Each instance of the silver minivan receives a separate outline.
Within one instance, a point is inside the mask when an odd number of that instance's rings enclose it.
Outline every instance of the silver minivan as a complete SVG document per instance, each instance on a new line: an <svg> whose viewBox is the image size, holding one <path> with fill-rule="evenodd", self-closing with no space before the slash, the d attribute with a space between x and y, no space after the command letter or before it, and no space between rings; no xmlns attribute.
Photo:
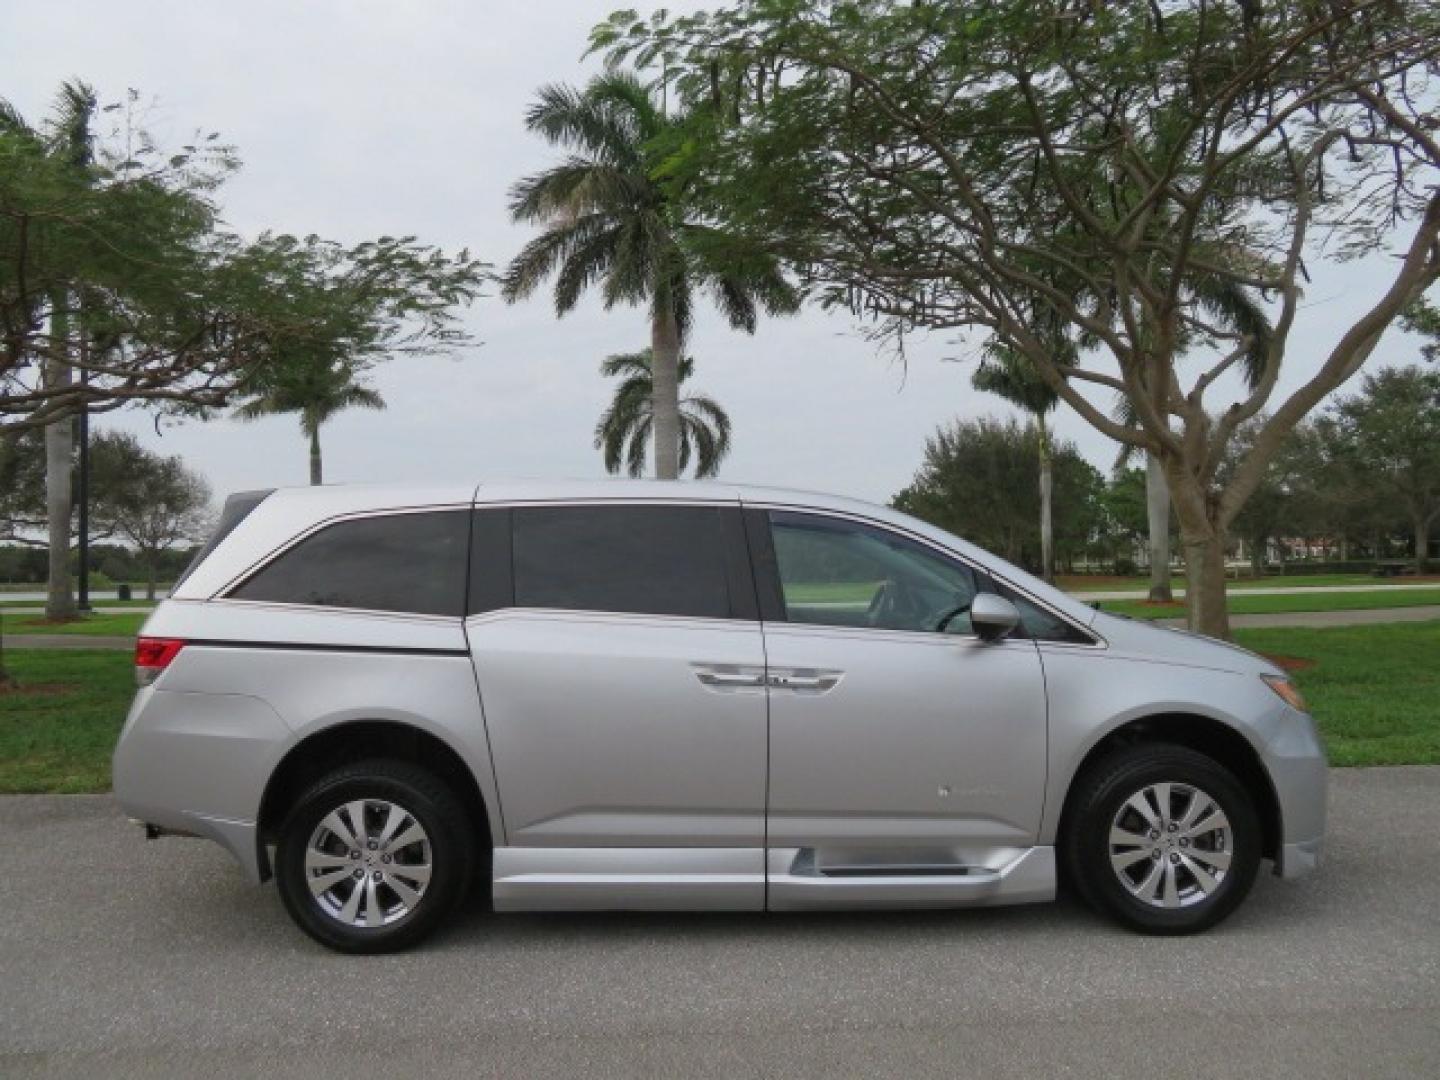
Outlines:
<svg viewBox="0 0 1440 1080"><path fill-rule="evenodd" d="M1326 765L1315 727L1291 681L1268 660L1226 644L1100 613L962 540L890 509L823 495L718 484L616 482L491 484L435 489L337 486L232 495L213 539L145 625L137 646L138 692L113 758L116 799L151 834L203 835L224 845L257 884L274 875L286 908L304 931L334 949L372 953L406 947L433 931L481 878L496 910L781 910L995 905L1050 900L1063 880L1096 909L1141 932L1184 933L1215 925L1245 898L1263 858L1287 878L1318 866L1324 829Z"/></svg>

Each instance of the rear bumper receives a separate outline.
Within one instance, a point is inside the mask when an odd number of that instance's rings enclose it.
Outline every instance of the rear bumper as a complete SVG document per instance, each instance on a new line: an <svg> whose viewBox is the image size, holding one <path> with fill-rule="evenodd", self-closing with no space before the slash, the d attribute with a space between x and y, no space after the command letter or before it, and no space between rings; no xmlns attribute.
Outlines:
<svg viewBox="0 0 1440 1080"><path fill-rule="evenodd" d="M164 831L203 837L221 844L235 857L248 879L258 883L268 878L268 863L259 846L257 822L264 786L291 733L273 709L258 698L232 694L216 695L166 691L151 687L138 692L113 756L113 785L116 800L126 815Z"/></svg>

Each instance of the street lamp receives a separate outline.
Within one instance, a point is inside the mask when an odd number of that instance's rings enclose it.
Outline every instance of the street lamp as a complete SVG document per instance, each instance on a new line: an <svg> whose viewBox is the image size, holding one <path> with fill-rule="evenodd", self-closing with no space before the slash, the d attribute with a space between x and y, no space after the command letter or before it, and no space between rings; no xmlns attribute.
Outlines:
<svg viewBox="0 0 1440 1080"><path fill-rule="evenodd" d="M81 405L79 414L78 511L78 556L77 609L84 614L92 610L89 598L89 429L88 397L82 390ZM82 366L80 376L82 387L88 383L88 367Z"/></svg>

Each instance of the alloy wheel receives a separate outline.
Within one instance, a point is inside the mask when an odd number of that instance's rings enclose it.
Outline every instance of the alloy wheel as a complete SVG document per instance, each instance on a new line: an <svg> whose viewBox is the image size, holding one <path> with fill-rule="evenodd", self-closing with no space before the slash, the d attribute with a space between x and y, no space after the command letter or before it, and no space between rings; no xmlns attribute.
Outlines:
<svg viewBox="0 0 1440 1080"><path fill-rule="evenodd" d="M1121 804L1112 821L1107 842L1111 868L1129 895L1149 906L1166 909L1184 908L1203 902L1219 889L1230 872L1233 850L1233 833L1230 821L1218 801L1197 786L1175 782L1157 782L1138 790Z"/></svg>
<svg viewBox="0 0 1440 1080"><path fill-rule="evenodd" d="M430 883L433 870L431 840L417 818L407 808L383 799L356 799L334 807L313 830L304 853L305 881L318 907L329 917L349 927L372 928L393 924L411 915L420 904Z"/></svg>

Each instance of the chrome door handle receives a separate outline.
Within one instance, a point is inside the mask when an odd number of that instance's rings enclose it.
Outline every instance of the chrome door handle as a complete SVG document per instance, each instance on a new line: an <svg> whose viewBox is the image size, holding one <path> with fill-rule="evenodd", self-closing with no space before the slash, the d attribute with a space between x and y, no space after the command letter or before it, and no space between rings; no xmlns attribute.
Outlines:
<svg viewBox="0 0 1440 1080"><path fill-rule="evenodd" d="M764 675L755 671L731 670L712 668L697 668L696 676L702 684L710 687L730 689L739 688L761 688L764 684Z"/></svg>
<svg viewBox="0 0 1440 1080"><path fill-rule="evenodd" d="M790 672L778 672L769 674L768 683L772 688L801 691L825 692L838 685L842 672L829 672L821 674L802 674Z"/></svg>

